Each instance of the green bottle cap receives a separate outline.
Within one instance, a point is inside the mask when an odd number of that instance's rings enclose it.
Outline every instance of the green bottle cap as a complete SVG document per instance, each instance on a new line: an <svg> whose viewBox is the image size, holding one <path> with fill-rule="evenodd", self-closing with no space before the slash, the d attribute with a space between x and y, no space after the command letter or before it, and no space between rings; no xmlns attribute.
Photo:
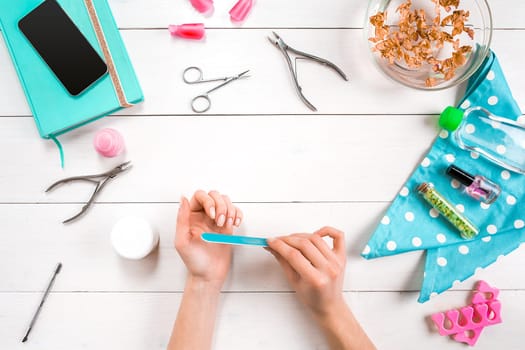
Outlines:
<svg viewBox="0 0 525 350"><path fill-rule="evenodd" d="M458 128L462 121L464 112L460 109L451 106L447 106L443 111L440 116L439 121L439 125L443 128L449 131L454 131Z"/></svg>

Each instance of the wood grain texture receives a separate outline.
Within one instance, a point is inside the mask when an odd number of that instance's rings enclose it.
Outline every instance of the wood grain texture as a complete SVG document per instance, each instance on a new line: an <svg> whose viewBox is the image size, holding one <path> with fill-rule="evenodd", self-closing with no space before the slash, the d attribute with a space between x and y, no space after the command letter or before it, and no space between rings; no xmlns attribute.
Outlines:
<svg viewBox="0 0 525 350"><path fill-rule="evenodd" d="M164 293L52 293L28 342L24 344L20 343L27 321L39 299L39 293L0 293L0 309L4 318L0 320L0 337L4 349L42 349L51 346L57 350L67 350L72 348L95 349L160 350L165 348L180 300L180 294ZM322 337L306 312L291 293L227 293L222 295L221 309L217 324L214 349L242 349L259 350L274 349L299 350L328 349ZM465 349L464 345L441 336L433 329L427 317L434 313L465 305L469 294L465 292L450 292L433 302L422 305L413 302L414 293L353 293L345 293L345 297L365 329L381 350L419 350L423 346L427 349ZM503 305L502 316L505 323L485 328L475 349L486 350L504 347L505 350L522 350L522 316L525 311L525 293L521 291L505 291L499 296ZM6 323L3 319L13 320Z"/></svg>
<svg viewBox="0 0 525 350"><path fill-rule="evenodd" d="M167 30L143 30L123 31L123 36L145 95L145 102L123 111L119 114L146 115L192 114L189 103L192 98L214 85L188 86L182 81L181 74L187 66L200 66L208 77L237 74L249 68L251 77L238 81L211 94L212 106L208 113L215 114L256 115L279 114L314 114L298 99L282 53L268 42L267 37L272 32L267 29L242 30L218 29L209 31L205 41L201 42L178 40L171 37ZM298 62L298 75L304 93L318 109L321 114L436 114L441 112L445 105L455 104L462 94L462 88L431 92L410 89L392 81L376 69L370 58L361 29L284 29L278 31L289 44L301 50L324 57L339 65L349 77L349 82L345 81L332 71L321 65L304 61ZM495 31L492 47L500 58L513 93L523 110L525 98L525 69L520 56L515 54L515 47L525 41L525 30ZM0 46L0 66L5 68L0 87L0 115L5 116L31 115L14 70L2 42Z"/></svg>
<svg viewBox="0 0 525 350"><path fill-rule="evenodd" d="M258 0L249 16L240 29L264 27L277 28L361 28L364 24L368 1L356 0L332 0L325 2L314 0ZM195 11L187 0L158 0L154 2L137 0L109 0L118 24L122 28L163 28L172 23L204 22L210 27L240 28L231 23L228 12L237 0L214 1L215 10L212 16L204 16ZM519 0L501 1L489 0L495 28L525 28L525 22L516 14L525 12L525 4Z"/></svg>
<svg viewBox="0 0 525 350"><path fill-rule="evenodd" d="M161 291L183 291L186 270L173 247L177 204L118 204L112 203L95 205L85 218L71 225L62 225L60 221L80 208L80 204L18 204L0 205L0 222L4 223L0 237L0 274L3 278L0 288L0 292L11 291L29 292L40 291L45 285L47 276L59 260L65 265L53 290L62 291L156 292ZM346 232L348 266L346 272L344 289L350 291L419 291L423 275L424 259L422 251L368 261L359 255L389 203L239 203L245 218L238 234L268 237L299 232L311 232L329 224ZM290 291L280 269L271 255L262 249L253 247L236 247L231 276L225 286L225 290L250 292L265 291ZM131 261L119 258L111 248L109 236L112 227L117 220L127 214L146 218L160 234L160 248L143 261ZM479 270L474 278L455 287L459 289L468 289L474 280L485 279L500 288L511 289L525 289L525 277L514 272L524 270L523 247L485 270Z"/></svg>
<svg viewBox="0 0 525 350"><path fill-rule="evenodd" d="M0 161L5 165L2 176L14 180L0 182L0 202L81 202L88 199L92 185L79 183L62 186L47 194L45 188L62 177L102 172L127 159L133 161L133 168L113 180L97 200L105 202L177 202L182 193L190 194L198 188L217 189L227 193L238 202L327 201L390 201L431 144L437 133L435 116L406 116L402 117L382 116L329 117L263 116L256 117L236 116L187 116L183 117L147 116L106 118L60 137L65 147L66 167L64 172L57 167L58 153L53 142L40 140L37 136L31 118L0 118L0 146L13 151L0 153ZM104 159L94 152L92 142L95 132L102 127L114 127L123 134L127 151L117 159ZM38 179L33 175L38 168Z"/></svg>
<svg viewBox="0 0 525 350"><path fill-rule="evenodd" d="M485 329L475 349L522 350L523 316L525 312L525 257L523 247L440 296L421 306L416 301L423 273L424 254L419 252L368 261L358 256L385 211L437 135L437 114L447 105L455 103L463 93L464 86L438 92L411 91L387 79L371 63L362 30L367 0L259 0L243 26L231 25L228 12L236 0L215 1L215 14L205 17L193 10L187 0L109 0L145 94L145 103L62 136L66 154L66 169L60 170L57 150L51 142L39 139L31 114L4 44L0 39L0 304L0 349L81 349L146 350L165 349L184 286L185 269L172 244L179 198L199 188L216 189L228 194L246 214L240 233L267 237L294 232L309 232L328 224L346 231L348 261L344 286L346 299L380 350L461 349L465 347L437 334L426 318L433 313L464 305L475 281L482 278L502 289L503 324ZM276 262L262 249L237 247L230 277L223 292L214 349L259 349L296 350L327 349L326 343L290 290ZM521 108L525 111L525 66L523 62L525 35L525 1L490 1L496 29L491 46L499 58L513 94ZM161 235L159 250L140 262L120 259L110 247L109 232L117 220L126 215L143 216ZM332 60L351 77L346 83L324 66L298 61L299 78L305 94L321 112L313 113L298 100L282 55L265 39L275 29L291 46ZM135 166L109 184L85 217L72 225L62 226L61 221L79 210L93 188L82 184L64 186L47 195L42 191L54 181L67 176L102 172L129 158ZM193 115L189 105L191 98L206 90L207 86L186 86L181 79L182 70L191 64L201 67L207 76L229 75L250 69L251 77L214 92L209 115ZM95 131L111 126L125 135L126 153L115 159L102 159L91 147ZM27 344L19 343L52 270L58 260L65 264ZM203 22L207 25L206 41L194 42L169 37L167 24Z"/></svg>

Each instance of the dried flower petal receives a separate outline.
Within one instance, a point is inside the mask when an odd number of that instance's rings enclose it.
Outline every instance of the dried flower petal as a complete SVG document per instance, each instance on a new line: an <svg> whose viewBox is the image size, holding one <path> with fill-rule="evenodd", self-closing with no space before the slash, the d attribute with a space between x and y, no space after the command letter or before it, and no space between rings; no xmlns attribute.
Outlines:
<svg viewBox="0 0 525 350"><path fill-rule="evenodd" d="M461 46L460 40L457 36L465 33L473 40L475 30L465 25L470 15L469 11L458 9L461 0L430 0L434 5L434 12L430 19L426 12L422 9L412 9L412 0L408 0L395 9L400 17L396 27L387 25L387 12L380 12L370 17L370 23L374 26L375 36L368 39L375 44L371 50L377 52L391 64L398 63L404 63L408 68L417 69L424 64L428 64L434 73L432 77L428 77L425 82L426 87L435 86L441 79L448 80L453 78L457 68L467 63L467 53L472 52L472 46L465 45ZM434 52L444 47L447 42L453 49L451 57L441 60L434 57ZM441 9L452 13L441 19Z"/></svg>

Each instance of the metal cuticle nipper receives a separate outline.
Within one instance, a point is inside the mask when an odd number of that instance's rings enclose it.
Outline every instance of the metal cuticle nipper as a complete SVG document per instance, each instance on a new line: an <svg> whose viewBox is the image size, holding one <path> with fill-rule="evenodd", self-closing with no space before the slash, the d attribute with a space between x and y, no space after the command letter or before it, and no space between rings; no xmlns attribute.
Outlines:
<svg viewBox="0 0 525 350"><path fill-rule="evenodd" d="M46 193L52 190L58 186L62 184L74 181L83 181L92 183L96 185L94 190L90 198L87 203L83 206L80 212L67 220L63 221L64 224L68 223L76 219L85 214L85 213L94 201L97 196L109 181L115 177L119 174L127 170L132 166L130 161L123 163L108 171L100 174L79 176L71 177L60 180L54 183L49 187L45 191Z"/></svg>
<svg viewBox="0 0 525 350"><path fill-rule="evenodd" d="M297 70L292 63L290 56L288 52L291 52L301 57L295 57L295 61L299 58L305 59L309 59L321 64L325 65L330 68L337 72L344 80L348 81L346 74L337 66L333 63L327 60L295 49L286 44L278 34L272 31L274 37L268 37L269 41L277 47L283 54L287 62L288 67L292 76L295 86L296 91L303 102L313 111L317 111L316 107L311 103L307 99L302 92L302 88L299 84L297 76Z"/></svg>

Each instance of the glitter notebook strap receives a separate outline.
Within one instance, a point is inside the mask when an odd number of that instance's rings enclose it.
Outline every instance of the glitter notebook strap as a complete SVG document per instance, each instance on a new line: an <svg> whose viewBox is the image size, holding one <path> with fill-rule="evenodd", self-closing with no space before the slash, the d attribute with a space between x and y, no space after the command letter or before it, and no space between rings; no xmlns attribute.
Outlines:
<svg viewBox="0 0 525 350"><path fill-rule="evenodd" d="M119 77L105 36L103 31L94 5L93 0L83 0L86 7L97 38L99 44L101 48L108 68L108 71L120 105L124 108L134 106L130 103L127 100Z"/></svg>

